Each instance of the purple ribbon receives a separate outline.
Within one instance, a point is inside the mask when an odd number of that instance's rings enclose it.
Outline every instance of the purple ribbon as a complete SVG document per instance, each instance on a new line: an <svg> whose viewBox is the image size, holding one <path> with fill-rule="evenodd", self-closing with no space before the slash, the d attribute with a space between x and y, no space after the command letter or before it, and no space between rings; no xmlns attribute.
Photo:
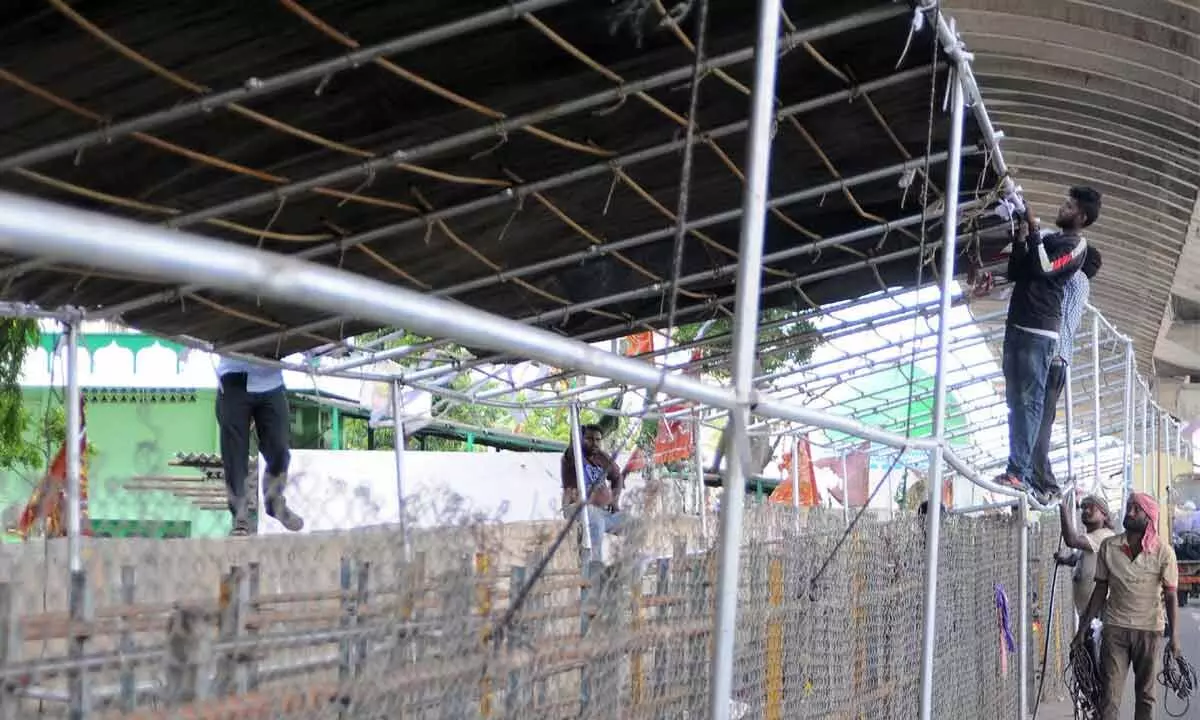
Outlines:
<svg viewBox="0 0 1200 720"><path fill-rule="evenodd" d="M997 608L1000 614L1001 627L1008 652L1013 653L1016 651L1015 642L1011 628L1007 597L1003 585L998 583L994 586L995 600Z"/></svg>

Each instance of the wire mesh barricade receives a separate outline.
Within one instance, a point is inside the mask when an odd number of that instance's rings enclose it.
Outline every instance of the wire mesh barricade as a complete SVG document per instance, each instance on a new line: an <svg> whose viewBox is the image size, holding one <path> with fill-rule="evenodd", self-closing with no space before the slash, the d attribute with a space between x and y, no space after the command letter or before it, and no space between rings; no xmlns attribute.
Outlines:
<svg viewBox="0 0 1200 720"><path fill-rule="evenodd" d="M602 562L584 565L574 532L553 548L567 522L505 523L430 499L442 508L438 528L413 528L408 552L396 526L345 533L260 538L248 542L127 540L93 541L85 548L85 572L93 589L88 617L73 623L62 608L40 602L65 596L43 570L64 561L62 544L4 549L7 601L4 707L25 713L62 711L72 676L86 674L90 707L100 714L163 718L185 709L191 717L366 717L484 718L488 717L691 718L706 716L716 557L694 517L643 515L607 545ZM916 713L922 592L924 580L924 526L912 514L887 522L863 518L831 557L846 526L840 513L814 508L800 511L770 503L747 508L731 713L741 718L911 717ZM1005 632L1016 634L1015 609L1004 619L1003 594L1012 608L1017 604L1017 525L1012 515L948 518L943 531L936 704L938 717L1012 718L1016 700L1016 654L1006 643ZM1052 643L1048 669L1062 667L1066 645ZM1052 536L1043 527L1036 553L1050 549ZM1069 595L1060 586L1055 606L1067 608ZM86 638L86 653L73 655L72 643ZM1035 607L1046 598L1040 579ZM1058 636L1066 616L1056 609ZM1051 671L1046 693L1057 692Z"/></svg>

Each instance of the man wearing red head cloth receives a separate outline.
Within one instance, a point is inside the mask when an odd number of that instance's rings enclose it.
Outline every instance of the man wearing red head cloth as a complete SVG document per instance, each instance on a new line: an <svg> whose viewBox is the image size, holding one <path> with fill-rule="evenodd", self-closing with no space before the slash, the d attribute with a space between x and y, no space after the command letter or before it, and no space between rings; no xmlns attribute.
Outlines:
<svg viewBox="0 0 1200 720"><path fill-rule="evenodd" d="M1173 547L1157 538L1159 505L1150 495L1135 493L1130 496L1124 520L1125 532L1105 540L1100 547L1095 575L1095 587L1075 641L1082 644L1088 625L1103 611L1103 626L1101 648L1101 671L1104 695L1101 720L1118 720L1126 676L1130 665L1134 670L1136 697L1135 720L1153 720L1155 699L1154 694L1159 652L1159 639L1169 624L1168 650L1173 656L1179 653L1176 588L1178 581L1178 568Z"/></svg>

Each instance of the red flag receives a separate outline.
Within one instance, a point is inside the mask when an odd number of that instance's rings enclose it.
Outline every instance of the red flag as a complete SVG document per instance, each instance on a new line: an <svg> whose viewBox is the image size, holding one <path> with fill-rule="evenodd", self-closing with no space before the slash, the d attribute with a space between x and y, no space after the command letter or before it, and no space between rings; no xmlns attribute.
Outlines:
<svg viewBox="0 0 1200 720"><path fill-rule="evenodd" d="M634 334L626 337L624 354L629 357L650 353L654 351L653 334L652 330Z"/></svg>
<svg viewBox="0 0 1200 720"><path fill-rule="evenodd" d="M797 439L799 460L798 477L798 482L800 494L799 505L812 508L820 503L820 496L816 486L815 475L808 438L805 436ZM786 452L782 461L778 466L782 474L782 481L769 496L768 501L791 505L793 492L791 478L792 452Z"/></svg>
<svg viewBox="0 0 1200 720"><path fill-rule="evenodd" d="M829 470L842 479L849 495L848 501L849 507L861 507L867 504L869 493L869 442L864 442L854 450L841 457L825 458L817 462L816 466ZM830 488L830 495L840 503L846 506L847 502L841 487Z"/></svg>
<svg viewBox="0 0 1200 720"><path fill-rule="evenodd" d="M637 472L643 470L646 466L646 458L644 452L639 448L635 448L627 462L623 472L628 473Z"/></svg>
<svg viewBox="0 0 1200 720"><path fill-rule="evenodd" d="M663 464L688 459L692 456L694 449L694 443L691 420L687 418L679 419L660 419L655 442L654 460L655 464ZM667 414L685 409L685 405L674 405L663 408L663 413Z"/></svg>
<svg viewBox="0 0 1200 720"><path fill-rule="evenodd" d="M22 538L27 538L40 518L45 518L45 537L65 537L67 533L66 511L67 467L67 447L64 441L48 470L35 489L21 515L18 525L18 531ZM81 400L80 479L81 524L84 535L91 535L88 508L88 487L86 457L87 442L86 423Z"/></svg>

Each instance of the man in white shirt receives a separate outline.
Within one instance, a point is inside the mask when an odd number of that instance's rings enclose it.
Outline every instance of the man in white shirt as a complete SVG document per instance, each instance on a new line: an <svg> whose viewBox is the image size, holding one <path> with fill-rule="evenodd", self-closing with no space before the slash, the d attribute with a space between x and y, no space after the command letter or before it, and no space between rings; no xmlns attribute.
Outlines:
<svg viewBox="0 0 1200 720"><path fill-rule="evenodd" d="M231 535L242 536L250 534L247 497L247 478L249 474L249 431L252 420L257 434L259 450L265 460L264 511L292 532L299 531L303 526L302 518L289 509L284 497L290 453L290 414L281 370L223 357L217 367L218 385L216 409L223 466L233 524Z"/></svg>
<svg viewBox="0 0 1200 720"><path fill-rule="evenodd" d="M1055 558L1061 564L1074 566L1073 581L1073 598L1078 616L1083 617L1095 586L1095 578L1097 563L1097 554L1102 541L1116 534L1111 525L1111 516L1106 500L1096 495L1088 495L1079 503L1080 515L1083 531L1071 520L1074 513L1074 493L1069 493L1060 504L1060 525L1063 541L1067 549ZM1100 621L1096 619L1086 636L1091 654L1099 661L1099 643Z"/></svg>

